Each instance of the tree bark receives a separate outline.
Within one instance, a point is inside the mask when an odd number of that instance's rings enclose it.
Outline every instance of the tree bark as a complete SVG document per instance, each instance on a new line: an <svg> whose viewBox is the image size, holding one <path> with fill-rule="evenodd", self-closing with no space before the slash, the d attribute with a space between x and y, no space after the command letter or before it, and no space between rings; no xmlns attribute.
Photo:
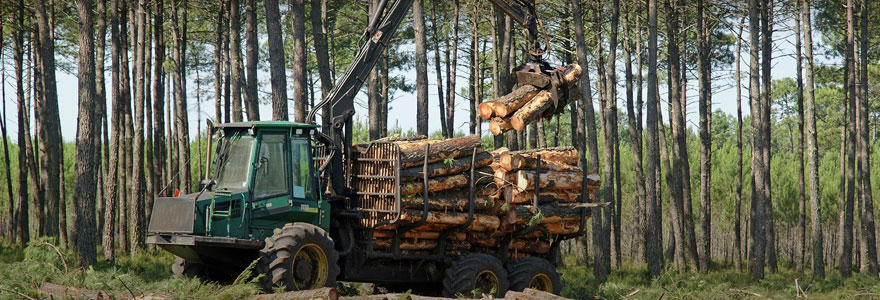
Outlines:
<svg viewBox="0 0 880 300"><path fill-rule="evenodd" d="M804 112L803 69L801 30L801 18L799 13L795 12L795 50L797 69L796 75L797 81L797 95L798 129L798 137L796 154L798 169L798 218L796 238L797 241L795 261L797 273L803 272L805 260L807 238L806 233L806 197L805 192L806 188L805 177L804 150Z"/></svg>
<svg viewBox="0 0 880 300"><path fill-rule="evenodd" d="M847 112L845 121L846 143L844 143L846 151L846 194L845 199L841 204L840 234L841 238L841 245L839 249L840 261L838 265L841 277L846 278L852 276L853 216L856 184L855 179L855 147L856 141L855 137L856 103L856 74L854 56L854 25L853 0L847 0L846 7L846 30L845 79Z"/></svg>
<svg viewBox="0 0 880 300"><path fill-rule="evenodd" d="M805 95L807 151L807 163L809 183L810 213L811 233L810 237L811 247L811 273L813 278L825 278L825 263L826 259L824 250L825 240L821 220L821 209L819 197L819 159L817 139L817 132L814 97L812 31L810 0L799 0L799 11L803 19L804 43L804 56L806 63L804 70L805 84Z"/></svg>
<svg viewBox="0 0 880 300"><path fill-rule="evenodd" d="M460 5L459 0L454 0L453 9L452 32L451 36L447 36L444 40L445 44L446 82L446 112L445 116L446 126L446 138L452 138L455 133L455 120L454 122L455 109L457 61L458 56L459 36Z"/></svg>
<svg viewBox="0 0 880 300"><path fill-rule="evenodd" d="M168 159L166 146L165 127L166 122L163 111L165 106L165 88L166 78L164 66L166 51L164 29L164 0L157 0L155 3L154 14L155 12L153 33L155 46L155 61L153 65L154 70L153 87L153 139L153 170L155 170L156 183L154 183L154 195L149 196L159 196L158 192L167 184L165 179L168 175L165 167Z"/></svg>
<svg viewBox="0 0 880 300"><path fill-rule="evenodd" d="M185 78L186 71L186 67L187 19L187 2L181 3L177 0L172 0L172 33L174 44L173 58L175 63L175 71L173 75L175 83L174 89L175 95L175 133L177 141L178 160L179 170L179 186L181 193L189 193L191 182L189 136Z"/></svg>
<svg viewBox="0 0 880 300"><path fill-rule="evenodd" d="M104 257L106 261L113 261L115 257L117 214L118 200L117 188L120 152L119 152L122 132L120 116L122 111L121 104L120 62L121 48L119 34L119 6L117 0L111 0L110 14L111 36L111 90L112 108L111 121L113 132L110 142L110 151L108 165L108 171L105 175L105 201L104 224L102 244L104 251Z"/></svg>
<svg viewBox="0 0 880 300"><path fill-rule="evenodd" d="M247 117L249 121L255 121L260 120L258 93L258 75L257 67L259 56L259 48L257 34L257 27L256 0L245 0L246 10L245 8L246 26L245 32L246 72L246 80L245 93ZM322 38L325 47L323 50L317 49L316 54L319 59L319 67L321 62L322 55L325 59L327 54L326 43L326 38ZM320 42L316 30L316 45ZM318 29L322 28L319 23ZM313 6L320 7L318 4ZM319 12L318 17L322 16Z"/></svg>
<svg viewBox="0 0 880 300"><path fill-rule="evenodd" d="M18 130L17 138L19 147L18 156L18 180L17 185L18 195L18 200L16 211L17 238L20 245L25 246L30 241L29 220L28 188L29 168L30 160L27 149L26 142L30 140L29 129L28 107L26 105L24 82L25 81L23 68L24 54L24 14L24 0L19 0L15 18L16 28L13 37L13 55L16 85L16 95L18 110L17 116Z"/></svg>
<svg viewBox="0 0 880 300"><path fill-rule="evenodd" d="M293 109L294 121L299 122L304 122L306 117L307 95L306 91L307 87L306 78L306 59L305 20L305 9L303 0L290 0L292 27L293 51L293 64L292 71L293 83L292 87L293 93L292 97L294 104Z"/></svg>
<svg viewBox="0 0 880 300"><path fill-rule="evenodd" d="M861 245L865 254L863 267L861 271L873 276L878 275L878 269L873 199L871 177L870 142L869 119L870 105L868 101L868 54L869 48L868 43L871 33L868 29L868 17L867 0L861 0L860 5L861 32L860 43L861 54L860 59L860 72L859 127L859 158L860 162L859 175L861 179L859 183L862 207L860 212L861 228Z"/></svg>
<svg viewBox="0 0 880 300"><path fill-rule="evenodd" d="M264 2L266 13L266 21L269 50L270 80L272 88L272 96L273 120L288 120L287 90L285 68L286 68L283 45L282 29L280 23L280 14L277 0L266 0Z"/></svg>
<svg viewBox="0 0 880 300"><path fill-rule="evenodd" d="M241 50L240 47L241 43L240 30L241 32L240 20L241 16L239 0L231 0L229 3L229 25L228 29L229 47L229 56L230 62L229 66L230 78L229 82L231 90L230 90L232 122L243 122L242 94L242 89L241 84L243 74L240 72L242 64L240 57Z"/></svg>
<svg viewBox="0 0 880 300"><path fill-rule="evenodd" d="M623 26L626 36L626 42L624 48L624 58L626 93L627 125L630 134L633 159L634 181L635 191L634 208L635 234L633 237L635 241L633 247L634 260L639 261L642 256L641 253L645 243L644 236L637 234L645 230L642 222L644 218L645 185L644 171L642 164L642 131L640 123L641 117L636 115L636 111L633 101L633 87L632 58L633 44L631 40L633 37L632 29L630 23L630 14L625 14L623 21ZM636 16L640 16L640 4L632 4L635 6ZM636 56L640 56L641 51L636 51ZM641 43L637 37L635 44ZM638 109L641 110L641 103L638 103ZM628 11L634 7L627 7ZM636 30L640 30L637 23Z"/></svg>
<svg viewBox="0 0 880 300"><path fill-rule="evenodd" d="M646 178L645 225L644 223L645 253L649 272L652 277L658 277L663 270L664 261L662 250L662 231L661 216L659 184L660 158L658 123L660 119L659 104L657 69L657 55L658 51L657 30L657 0L647 0L648 18L648 87L646 103L647 110L646 115Z"/></svg>
<svg viewBox="0 0 880 300"><path fill-rule="evenodd" d="M734 264L737 271L742 271L742 261L741 214L742 191L743 179L742 181L743 149L743 128L741 100L742 96L741 71L740 72L742 45L742 34L745 21L745 16L743 15L740 20L737 35L736 58L735 62L736 66L735 80L736 84L737 102L737 125L736 129L737 161L736 188L734 210Z"/></svg>
<svg viewBox="0 0 880 300"><path fill-rule="evenodd" d="M579 139L578 155L579 159L583 157L589 152L588 164L590 173L599 173L599 164L597 135L595 127L595 113L592 104L592 93L589 81L589 72L584 72L584 76L581 77L579 86L581 93L581 98L578 103L578 141ZM579 1L573 0L570 3L572 7L572 14L574 21L578 64L584 69L588 69L587 58L587 47L584 39L582 10ZM593 230L592 245L594 256L596 260L603 259L610 254L606 252L600 246L601 230ZM598 210L592 210L592 224L593 228L601 228L602 220L602 212ZM597 263L594 267L594 274L599 278L604 279L605 273ZM582 169L587 168L587 164L579 160L579 165ZM595 191L593 199L598 199L598 191ZM585 128L586 132L579 132ZM592 125L587 128L586 124Z"/></svg>
<svg viewBox="0 0 880 300"><path fill-rule="evenodd" d="M314 39L314 43L317 67L321 89L321 99L325 98L329 94L333 87L333 80L331 72L327 34L328 29L325 20L327 18L328 0L311 1L311 23ZM330 105L325 105L321 113L322 122L322 126L325 130L329 130L331 122L330 109ZM254 74L256 74L256 60L254 63Z"/></svg>
<svg viewBox="0 0 880 300"><path fill-rule="evenodd" d="M698 63L699 90L700 138L701 143L700 150L700 205L701 211L700 218L702 237L699 244L700 264L700 269L704 274L711 268L711 221L712 217L711 200L712 144L711 125L711 74L710 70L711 62L709 55L710 35L707 18L711 12L707 12L705 0L698 0L697 5L697 19L698 27L697 31L698 45Z"/></svg>
<svg viewBox="0 0 880 300"><path fill-rule="evenodd" d="M76 252L80 262L89 265L96 263L96 243L95 204L97 163L95 159L98 145L93 143L94 137L99 132L97 117L93 108L96 104L94 47L92 2L88 0L77 0L76 3L78 14L79 46L78 81L79 91L79 101L75 172L74 212L73 217L76 230L71 231L71 238L76 244Z"/></svg>
<svg viewBox="0 0 880 300"><path fill-rule="evenodd" d="M749 0L750 61L750 80L749 89L751 109L753 134L752 153L752 174L753 178L750 215L751 229L749 236L749 267L751 276L757 280L763 279L764 275L766 240L765 208L764 177L764 161L762 152L765 142L760 131L762 118L753 116L762 116L762 111L760 95L761 90L759 72L759 45L758 38L760 34L759 18L760 8L757 0Z"/></svg>
<svg viewBox="0 0 880 300"><path fill-rule="evenodd" d="M46 185L44 195L46 205L44 215L46 219L44 230L47 236L59 236L59 220L63 213L59 209L61 198L60 180L61 168L61 138L57 91L55 76L55 48L52 31L54 26L47 15L54 7L46 4L45 0L35 1L34 13L36 17L38 45L36 48L39 53L38 60L41 78L40 83L37 87L41 91L40 96L36 98L36 116L39 139L40 160L41 182Z"/></svg>
<svg viewBox="0 0 880 300"><path fill-rule="evenodd" d="M764 180L764 199L766 223L767 268L770 273L777 273L777 253L776 244L777 242L774 221L774 212L772 203L771 168L771 161L770 148L772 143L771 134L771 83L772 79L771 72L772 47L773 5L771 0L762 0L761 9L761 37L762 43L761 50L762 68L761 66L762 76L761 113L761 131L763 141L762 148Z"/></svg>

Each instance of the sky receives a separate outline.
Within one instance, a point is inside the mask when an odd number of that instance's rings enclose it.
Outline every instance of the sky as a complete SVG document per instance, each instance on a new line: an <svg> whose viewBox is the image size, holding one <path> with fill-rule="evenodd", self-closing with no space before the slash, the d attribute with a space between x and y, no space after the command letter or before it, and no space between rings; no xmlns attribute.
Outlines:
<svg viewBox="0 0 880 300"><path fill-rule="evenodd" d="M68 143L75 140L78 106L76 64L75 58L57 56L57 60L68 60L74 67L70 70L57 70L57 86L61 126L63 139ZM796 62L794 56L794 41L793 32L789 29L794 21L786 20L777 27L773 35L774 48L772 74L774 79L796 76ZM736 91L733 79L734 65L722 68L713 68L712 76L713 80L712 105L714 110L721 110L730 115L736 115ZM188 77L188 110L190 133L192 139L200 119L204 130L204 119L214 117L213 85L203 85L199 91L202 99L201 113L198 113L195 97L196 93L195 75L191 68ZM8 48L3 50L4 98L7 111L5 115L8 133L13 142L17 139L17 103L11 52ZM404 130L415 129L416 96L415 91L408 93L398 91L393 95L393 99L389 106L388 127L392 128L396 124ZM689 70L687 109L688 127L698 127L697 83L695 70ZM440 131L439 110L436 91L436 76L429 66L429 132ZM260 70L258 74L260 95L260 115L265 119L271 117L271 102L268 70ZM456 99L455 127L457 131L468 132L469 102L460 92ZM744 47L741 69L744 74L742 79L743 111L744 115L749 115L747 102L748 70L748 50ZM459 59L456 87L457 92L467 88L468 65L466 59ZM356 119L366 122L367 118L365 87L356 98ZM622 55L618 55L620 59L617 64L619 81L618 95L618 107L625 107ZM400 75L414 85L415 68L409 70L392 72L392 75ZM595 93L595 67L590 60L589 70ZM666 88L661 82L660 91L661 101L666 102ZM412 44L402 46L402 51L414 51ZM288 87L292 84L291 71L287 70ZM816 55L816 65L823 63L823 58ZM814 40L819 41L819 31L814 31ZM487 126L483 126L484 130L483 135L489 135ZM108 59L107 83L109 86L109 61ZM747 27L742 36L748 39ZM201 76L213 76L204 71ZM107 102L110 108L109 92ZM818 49L819 45L814 45L814 49ZM595 100L593 106L599 106ZM320 93L319 86L315 90ZM665 73L661 68L658 72ZM430 58L433 52L428 52Z"/></svg>

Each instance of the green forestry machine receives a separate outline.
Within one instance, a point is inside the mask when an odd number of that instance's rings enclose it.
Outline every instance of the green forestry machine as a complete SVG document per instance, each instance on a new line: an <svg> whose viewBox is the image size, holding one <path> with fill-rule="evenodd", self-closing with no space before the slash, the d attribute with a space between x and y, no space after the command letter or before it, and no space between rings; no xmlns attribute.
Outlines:
<svg viewBox="0 0 880 300"><path fill-rule="evenodd" d="M385 47L412 5L413 0L394 0L386 10L387 0L381 0L376 15L370 17L363 44L354 60L329 95L319 103L306 119L309 123L266 121L231 123L208 127L213 140L207 157L211 171L196 193L155 198L148 230L147 242L167 250L177 257L172 269L177 275L202 277L221 282L230 281L256 260L255 271L264 290L305 290L337 285L337 281L370 282L391 287L443 287L444 296L469 295L476 289L500 297L509 289L538 288L558 294L562 288L550 256L514 259L505 247L494 253L473 251L469 253L445 252L443 246L428 254L403 253L399 247L400 235L413 225L399 227L390 250L376 250L373 244L375 225L392 223L402 215L399 191L380 195L386 200L369 202L359 201L357 196L370 193L352 183L361 176L353 173L353 165L381 159L358 157L352 143L353 100ZM515 70L515 81L542 87L561 99L569 92L561 88L559 72L541 58L547 49L533 42L528 62ZM527 28L532 42L539 36L533 0L488 0ZM383 179L397 190L400 185L400 167L392 160L385 162L391 175L364 175ZM329 105L331 114L324 132L314 122L316 112ZM558 247L560 240L582 234L585 212L580 210L581 222L577 233L556 239L553 246ZM473 183L471 179L470 206L469 225L473 218ZM379 148L392 144L376 141L371 147ZM375 219L374 226L363 226L366 218ZM425 210L427 214L428 196L425 192Z"/></svg>

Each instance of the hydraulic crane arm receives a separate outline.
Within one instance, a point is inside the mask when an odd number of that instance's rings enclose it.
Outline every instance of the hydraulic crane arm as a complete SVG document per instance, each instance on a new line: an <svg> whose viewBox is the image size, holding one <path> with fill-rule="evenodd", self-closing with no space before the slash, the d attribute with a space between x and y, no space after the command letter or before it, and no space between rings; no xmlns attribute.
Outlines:
<svg viewBox="0 0 880 300"><path fill-rule="evenodd" d="M386 12L387 0L380 0L375 14L370 17L368 25L364 33L366 39L355 58L330 92L307 116L306 122L314 123L315 114L324 106L331 105L331 115L329 136L318 133L318 139L325 144L331 154L323 168L330 167L330 191L336 195L349 196L346 166L342 157L351 157L352 133L352 118L354 114L354 99L402 21L407 15L412 5L413 0L395 0ZM529 30L530 40L536 40L538 33L538 25L533 2L526 0L511 0L518 5L513 7L503 0L488 0ZM544 51L535 41L531 53L531 60L546 65L541 59Z"/></svg>

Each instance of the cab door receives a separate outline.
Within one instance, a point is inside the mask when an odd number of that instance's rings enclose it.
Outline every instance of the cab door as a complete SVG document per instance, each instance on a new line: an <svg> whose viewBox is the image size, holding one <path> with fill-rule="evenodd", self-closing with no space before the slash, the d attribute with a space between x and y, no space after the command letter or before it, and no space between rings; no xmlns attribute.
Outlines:
<svg viewBox="0 0 880 300"><path fill-rule="evenodd" d="M289 160L289 140L287 132L281 131L265 131L260 133L254 170L251 193L253 213L251 217L253 226L258 227L274 228L273 224L262 222L258 219L272 218L278 220L285 213L290 211L291 198Z"/></svg>

